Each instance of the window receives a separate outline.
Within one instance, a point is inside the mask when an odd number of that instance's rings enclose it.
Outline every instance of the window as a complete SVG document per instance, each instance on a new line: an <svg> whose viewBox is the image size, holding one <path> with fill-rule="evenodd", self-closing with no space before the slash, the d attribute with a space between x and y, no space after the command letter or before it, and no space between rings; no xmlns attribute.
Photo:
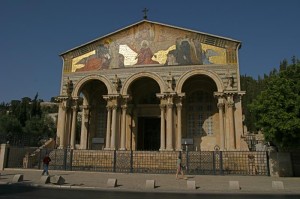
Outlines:
<svg viewBox="0 0 300 199"><path fill-rule="evenodd" d="M188 108L187 119L188 137L200 136L205 135L211 136L214 134L213 131L213 116L212 118L213 108L214 99L212 95L212 94L209 93L204 91L198 91L191 93L191 95L187 96Z"/></svg>

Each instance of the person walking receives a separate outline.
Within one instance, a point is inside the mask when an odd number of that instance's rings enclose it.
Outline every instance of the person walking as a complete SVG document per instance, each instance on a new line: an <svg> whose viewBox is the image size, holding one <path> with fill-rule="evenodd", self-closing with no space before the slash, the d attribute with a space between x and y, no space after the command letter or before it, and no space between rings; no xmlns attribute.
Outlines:
<svg viewBox="0 0 300 199"><path fill-rule="evenodd" d="M176 179L178 179L178 174L181 173L182 178L185 179L184 176L182 164L182 160L181 155L180 153L179 156L178 156L176 165L177 167L176 175Z"/></svg>
<svg viewBox="0 0 300 199"><path fill-rule="evenodd" d="M48 168L49 168L49 164L51 160L48 153L46 153L44 158L43 159L43 170L42 174L43 176L46 172L46 175L49 175Z"/></svg>

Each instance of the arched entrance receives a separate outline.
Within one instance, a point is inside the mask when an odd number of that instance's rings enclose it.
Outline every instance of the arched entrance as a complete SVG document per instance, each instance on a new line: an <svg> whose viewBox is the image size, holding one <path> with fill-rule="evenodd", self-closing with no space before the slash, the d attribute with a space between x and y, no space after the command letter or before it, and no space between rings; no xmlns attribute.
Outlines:
<svg viewBox="0 0 300 199"><path fill-rule="evenodd" d="M87 81L83 83L78 92L83 99L83 105L81 108L81 121L80 140L78 137L76 142L80 142L80 149L102 149L104 146L104 140L106 133L106 123L107 117L106 102L103 97L103 95L107 95L108 91L106 85L100 80L93 79Z"/></svg>
<svg viewBox="0 0 300 199"><path fill-rule="evenodd" d="M158 93L160 93L160 88L157 82L151 78L147 77L141 77L132 82L128 90L128 94L132 97L131 104L133 112L133 118L136 124L135 130L132 142L135 147L133 146L136 150L159 150L160 144L160 110L159 106L160 102L156 95Z"/></svg>
<svg viewBox="0 0 300 199"><path fill-rule="evenodd" d="M212 147L216 145L216 137L218 125L218 118L217 99L214 98L214 94L217 90L216 83L209 77L205 75L193 75L184 82L182 89L186 96L183 106L184 129L185 135L186 138L193 139L193 150L200 149L207 149Z"/></svg>

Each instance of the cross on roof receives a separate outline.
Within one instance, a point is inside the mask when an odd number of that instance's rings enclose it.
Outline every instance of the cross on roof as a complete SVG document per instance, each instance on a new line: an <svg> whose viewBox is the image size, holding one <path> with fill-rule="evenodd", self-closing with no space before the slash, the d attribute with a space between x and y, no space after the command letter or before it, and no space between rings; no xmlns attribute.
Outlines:
<svg viewBox="0 0 300 199"><path fill-rule="evenodd" d="M150 11L146 8L143 8L145 9L141 12L144 12L144 17L142 18L147 19L147 12Z"/></svg>

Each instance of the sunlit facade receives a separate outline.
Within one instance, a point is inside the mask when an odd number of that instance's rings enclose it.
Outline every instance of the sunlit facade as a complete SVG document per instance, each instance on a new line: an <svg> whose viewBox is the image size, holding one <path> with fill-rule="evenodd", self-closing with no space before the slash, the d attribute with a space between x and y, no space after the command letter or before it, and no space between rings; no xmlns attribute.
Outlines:
<svg viewBox="0 0 300 199"><path fill-rule="evenodd" d="M70 50L62 54L63 62L61 86L60 94L57 98L60 103L57 131L57 144L59 148L69 148L107 150L143 150L166 151L179 151L187 145L191 150L248 150L247 144L243 140L243 128L241 102L241 98L244 93L240 88L238 53L241 43L235 40L146 20L134 24Z"/></svg>

